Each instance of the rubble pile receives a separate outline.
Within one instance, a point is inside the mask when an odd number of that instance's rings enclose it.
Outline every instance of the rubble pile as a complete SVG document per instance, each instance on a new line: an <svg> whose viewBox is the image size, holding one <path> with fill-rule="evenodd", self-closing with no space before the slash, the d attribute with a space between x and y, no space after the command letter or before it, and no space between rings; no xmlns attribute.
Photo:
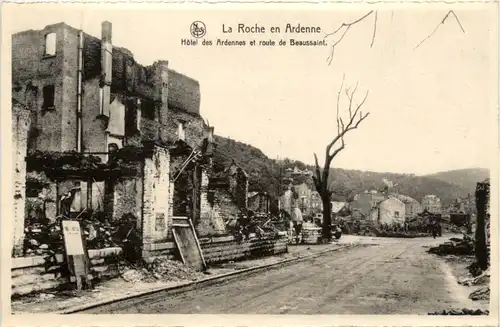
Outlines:
<svg viewBox="0 0 500 327"><path fill-rule="evenodd" d="M52 254L57 252L61 253L63 250L63 245L61 228L59 224L46 219L45 221L37 221L29 222L25 228L24 253L25 256L35 255Z"/></svg>
<svg viewBox="0 0 500 327"><path fill-rule="evenodd" d="M119 246L120 242L113 237L116 232L117 228L116 226L112 226L108 219L98 219L92 218L94 219L83 220L81 224L82 226L83 232L87 242L87 249L100 249L110 247Z"/></svg>
<svg viewBox="0 0 500 327"><path fill-rule="evenodd" d="M458 283L461 285L468 286L472 286L489 284L490 280L490 271L489 269L476 276L474 276L470 273L460 279L459 279Z"/></svg>
<svg viewBox="0 0 500 327"><path fill-rule="evenodd" d="M173 260L156 258L151 265L151 270L155 278L163 280L174 280L191 279L195 279L201 274L189 266L188 266L179 261Z"/></svg>
<svg viewBox="0 0 500 327"><path fill-rule="evenodd" d="M122 220L113 224L100 212L93 213L89 212L78 217L86 243L87 249L99 249L122 246L127 237L125 236L130 236L126 223L130 224L129 220ZM25 228L24 255L28 256L33 255L40 255L58 253L64 252L63 235L61 228L61 223L62 215L53 221L46 218L38 219L40 218L27 219Z"/></svg>
<svg viewBox="0 0 500 327"><path fill-rule="evenodd" d="M430 315L489 315L489 311L488 310L484 310L478 309L476 310L464 308L465 309L457 309L438 311L431 313L427 314Z"/></svg>
<svg viewBox="0 0 500 327"><path fill-rule="evenodd" d="M440 246L429 248L428 252L432 254L443 255L474 255L474 244L472 238L465 234L462 239L456 238L451 238L449 241L439 245Z"/></svg>
<svg viewBox="0 0 500 327"><path fill-rule="evenodd" d="M196 280L204 274L188 266L179 261L162 258L156 258L151 264L147 265L125 266L120 268L120 273L123 279L130 283L144 282L149 283L159 281L171 281L192 280Z"/></svg>
<svg viewBox="0 0 500 327"><path fill-rule="evenodd" d="M485 286L487 287L483 287L471 293L469 296L470 299L475 301L480 300L489 300L490 298L490 290L489 286Z"/></svg>

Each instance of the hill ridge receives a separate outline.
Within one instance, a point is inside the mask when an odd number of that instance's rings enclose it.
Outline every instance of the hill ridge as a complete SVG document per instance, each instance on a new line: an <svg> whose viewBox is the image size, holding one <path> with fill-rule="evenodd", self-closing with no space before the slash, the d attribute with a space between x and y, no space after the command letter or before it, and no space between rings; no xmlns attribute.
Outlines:
<svg viewBox="0 0 500 327"><path fill-rule="evenodd" d="M402 194L407 195L419 201L427 194L434 194L440 197L444 204L450 204L457 198L466 196L474 193L476 183L485 179L489 176L489 170L484 168L465 168L422 175L385 172L385 173L337 168L331 168L330 179L331 190L341 194L347 190L351 192L358 193L368 189L381 189L386 185L384 179L391 182L395 185L394 190ZM249 184L249 191L264 191L276 198L280 185L280 180L284 169L297 167L301 169L308 169L314 171L314 167L300 161L286 158L282 160L271 159L255 146L234 140L230 138L215 135L214 170L221 170L232 162L233 158L248 174L250 179Z"/></svg>

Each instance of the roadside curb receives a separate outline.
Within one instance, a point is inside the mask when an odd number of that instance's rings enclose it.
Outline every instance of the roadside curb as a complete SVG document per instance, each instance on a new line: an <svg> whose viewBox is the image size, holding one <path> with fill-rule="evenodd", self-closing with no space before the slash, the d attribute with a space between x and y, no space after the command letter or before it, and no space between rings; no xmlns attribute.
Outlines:
<svg viewBox="0 0 500 327"><path fill-rule="evenodd" d="M317 257L324 253L333 252L343 249L359 246L361 244L346 244L333 248L306 255L288 259L274 263L261 265L234 271L218 275L213 276L199 280L187 282L172 286L160 287L156 289L144 291L114 298L77 306L70 308L52 312L54 314L69 314L91 309L101 306L132 299L157 293L171 291L180 291L184 289L187 289L193 286L207 284L212 281L222 281L231 279L233 277L238 276L257 271L280 266L289 263L296 262Z"/></svg>

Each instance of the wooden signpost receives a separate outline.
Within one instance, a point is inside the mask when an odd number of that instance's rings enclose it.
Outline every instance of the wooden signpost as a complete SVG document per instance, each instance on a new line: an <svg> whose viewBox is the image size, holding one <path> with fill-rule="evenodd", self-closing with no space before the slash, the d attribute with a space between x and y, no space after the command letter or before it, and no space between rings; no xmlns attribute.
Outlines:
<svg viewBox="0 0 500 327"><path fill-rule="evenodd" d="M84 288L91 288L91 283L89 278L90 272L90 262L86 248L84 245L84 240L79 221L64 220L62 223L62 227L65 249L66 259L70 273L70 281L72 282L76 281L78 291Z"/></svg>

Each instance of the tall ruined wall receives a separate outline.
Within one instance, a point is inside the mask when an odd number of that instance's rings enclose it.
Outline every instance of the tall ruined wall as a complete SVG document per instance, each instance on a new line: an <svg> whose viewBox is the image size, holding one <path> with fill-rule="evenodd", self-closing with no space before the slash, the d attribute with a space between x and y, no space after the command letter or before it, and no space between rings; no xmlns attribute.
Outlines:
<svg viewBox="0 0 500 327"><path fill-rule="evenodd" d="M61 23L48 26L42 30L17 33L13 37L13 97L23 103L35 108L32 119L36 127L31 136L36 139L31 147L41 150L63 151L76 149L77 72L78 56L78 30ZM199 115L200 97L199 83L195 80L169 69L167 61L159 61L149 66L142 66L135 61L131 52L124 48L114 47L112 57L112 93L126 95L125 103L128 98L135 97L147 103L143 109L152 108L154 118L149 118L143 111L141 119L142 140L156 140L160 138L167 140L177 135L177 123L180 119L190 123L186 126L187 136L192 144L201 144L201 140L203 121ZM105 121L100 118L99 92L101 77L101 39L83 33L83 100L82 104L83 116L83 147L85 151L96 152L106 151L105 136ZM43 99L43 87L47 85L53 85L55 89L54 107L49 110L42 109ZM56 56L44 56L45 42L45 34L56 32ZM132 136L129 143L138 142ZM175 113L167 113L170 106ZM196 141L191 141L196 134Z"/></svg>
<svg viewBox="0 0 500 327"><path fill-rule="evenodd" d="M12 115L12 128L13 146L15 150L15 154L12 158L14 171L13 173L14 183L14 209L12 222L13 224L13 252L16 254L22 254L24 235L24 225L26 186L26 164L25 159L27 152L27 142L28 132L30 125L30 112L17 104L14 104Z"/></svg>
<svg viewBox="0 0 500 327"><path fill-rule="evenodd" d="M169 88L168 105L173 108L185 110L191 113L199 115L200 111L200 105L201 95L199 82L189 77L179 73L173 70L169 69Z"/></svg>
<svg viewBox="0 0 500 327"><path fill-rule="evenodd" d="M213 193L209 189L209 173L206 171L202 171L200 185L200 217L195 227L199 237L210 236L225 235L226 231L224 219L224 214L220 215L221 210L220 205L214 198Z"/></svg>
<svg viewBox="0 0 500 327"><path fill-rule="evenodd" d="M193 148L199 148L202 146L203 140L205 137L204 133L205 125L204 121L201 117L185 111L169 107L168 124L168 131L169 135L173 135L177 136L178 132L178 122L185 122L185 134L186 142Z"/></svg>
<svg viewBox="0 0 500 327"><path fill-rule="evenodd" d="M215 214L221 217L223 221L229 221L230 219L238 217L239 213L240 213L240 209L238 205L234 200L231 194L226 190L222 188L214 190L214 196L210 201L212 205L212 211L213 209Z"/></svg>
<svg viewBox="0 0 500 327"><path fill-rule="evenodd" d="M156 147L152 158L146 158L144 166L143 188L144 192L143 199L143 233L144 243L151 243L165 241L167 238L171 224L169 214L169 204L170 182L169 178L170 172L170 157L168 151L160 147Z"/></svg>
<svg viewBox="0 0 500 327"><path fill-rule="evenodd" d="M63 122L62 107L63 109L64 80L63 76L64 70L64 60L65 36L63 24L49 25L42 31L31 30L14 34L12 38L12 97L32 109L32 117L33 129L30 144L31 148L37 148L41 150L60 151L63 147L61 126ZM45 56L45 35L49 33L56 33L56 51L55 56ZM44 87L54 85L54 108L42 108L44 101L43 91Z"/></svg>

